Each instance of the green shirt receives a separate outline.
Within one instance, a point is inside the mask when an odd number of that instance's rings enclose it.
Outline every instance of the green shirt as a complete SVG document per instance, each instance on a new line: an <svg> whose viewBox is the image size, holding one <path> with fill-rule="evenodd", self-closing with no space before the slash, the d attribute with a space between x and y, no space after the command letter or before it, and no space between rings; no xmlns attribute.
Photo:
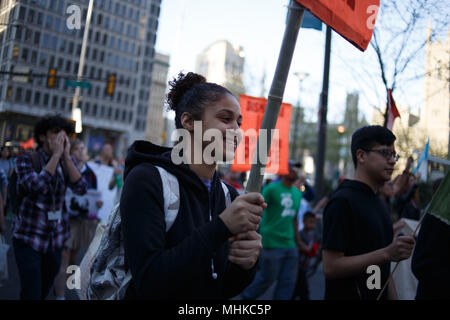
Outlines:
<svg viewBox="0 0 450 320"><path fill-rule="evenodd" d="M281 180L270 184L263 189L262 194L268 206L263 213L259 231L262 237L262 244L264 248L296 248L294 226L294 219L296 219L302 197L302 193L295 186L289 187L285 186Z"/></svg>

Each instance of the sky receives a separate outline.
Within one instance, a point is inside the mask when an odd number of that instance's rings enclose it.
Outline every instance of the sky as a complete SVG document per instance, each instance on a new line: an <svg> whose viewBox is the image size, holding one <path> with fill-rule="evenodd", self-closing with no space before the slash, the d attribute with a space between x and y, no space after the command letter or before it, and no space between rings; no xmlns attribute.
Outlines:
<svg viewBox="0 0 450 320"><path fill-rule="evenodd" d="M265 93L266 99L271 84L277 61L285 27L288 0L228 0L224 1L210 0L162 0L156 45L156 51L170 55L169 77L174 77L180 70L195 71L195 63L197 55L208 46L216 41L225 39L233 44L242 46L245 52L244 83L249 95L260 96L262 75L266 72ZM340 123L343 119L347 93L356 91L360 92L359 107L366 120L371 122L373 106L384 101L384 90L380 83L363 80L367 78L367 70L361 67L374 59L374 50L360 51L333 31L328 108L328 123ZM295 105L300 101L305 108L307 120L313 121L317 120L317 112L322 85L325 36L325 24L322 31L304 28L300 30L287 82L283 101ZM402 104L410 104L413 110L418 109L421 99L421 89L416 89L413 94L402 94ZM310 75L300 84L293 72L305 72Z"/></svg>

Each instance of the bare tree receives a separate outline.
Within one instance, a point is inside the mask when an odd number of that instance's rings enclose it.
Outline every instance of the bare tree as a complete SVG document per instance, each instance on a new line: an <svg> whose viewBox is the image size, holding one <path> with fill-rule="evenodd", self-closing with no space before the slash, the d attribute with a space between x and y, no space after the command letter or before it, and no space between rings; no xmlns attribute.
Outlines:
<svg viewBox="0 0 450 320"><path fill-rule="evenodd" d="M428 41L433 41L448 31L450 20L450 12L447 1L435 0L408 0L404 1L384 0L381 4L378 20L374 31L372 40L370 44L376 55L378 67L378 75L385 89L384 94L387 95L387 90L391 89L393 93L398 87L407 87L410 82L424 77L424 72L416 73L416 70L423 70L425 49ZM384 115L386 125L387 119L388 107L387 103Z"/></svg>

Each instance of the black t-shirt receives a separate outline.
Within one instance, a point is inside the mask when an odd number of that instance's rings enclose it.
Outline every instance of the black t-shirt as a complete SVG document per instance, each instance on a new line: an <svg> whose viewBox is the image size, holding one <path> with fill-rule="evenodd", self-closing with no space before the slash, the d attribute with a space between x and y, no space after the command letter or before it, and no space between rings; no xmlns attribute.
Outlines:
<svg viewBox="0 0 450 320"><path fill-rule="evenodd" d="M379 196L373 192L369 186L361 182L352 180L345 180L331 198L324 211L323 249L334 250L344 252L344 256L355 256L371 252L388 246L393 241L393 230L391 220L388 213ZM382 289L370 289L367 285L367 279L374 274L365 272L353 277L337 279L326 279L325 299L376 299ZM389 276L390 270L390 262L379 266L381 271L381 288L383 287ZM382 298L386 298L387 289Z"/></svg>

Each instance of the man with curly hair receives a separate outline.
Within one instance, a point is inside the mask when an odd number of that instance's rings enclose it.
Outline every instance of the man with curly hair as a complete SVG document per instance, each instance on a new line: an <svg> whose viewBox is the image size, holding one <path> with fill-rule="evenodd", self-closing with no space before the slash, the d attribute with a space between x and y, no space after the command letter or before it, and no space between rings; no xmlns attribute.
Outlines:
<svg viewBox="0 0 450 320"><path fill-rule="evenodd" d="M86 182L82 177L74 159L70 155L70 142L68 136L73 133L73 125L58 115L51 115L43 118L35 125L35 139L38 144L37 151L30 154L24 154L17 159L16 168L18 193L17 206L13 222L13 244L15 256L21 282L21 289L20 298L24 300L41 300L45 299L52 285L61 263L61 252L64 242L70 237L69 218L64 205L64 198L67 186L71 188L76 194L84 194L86 190Z"/></svg>

